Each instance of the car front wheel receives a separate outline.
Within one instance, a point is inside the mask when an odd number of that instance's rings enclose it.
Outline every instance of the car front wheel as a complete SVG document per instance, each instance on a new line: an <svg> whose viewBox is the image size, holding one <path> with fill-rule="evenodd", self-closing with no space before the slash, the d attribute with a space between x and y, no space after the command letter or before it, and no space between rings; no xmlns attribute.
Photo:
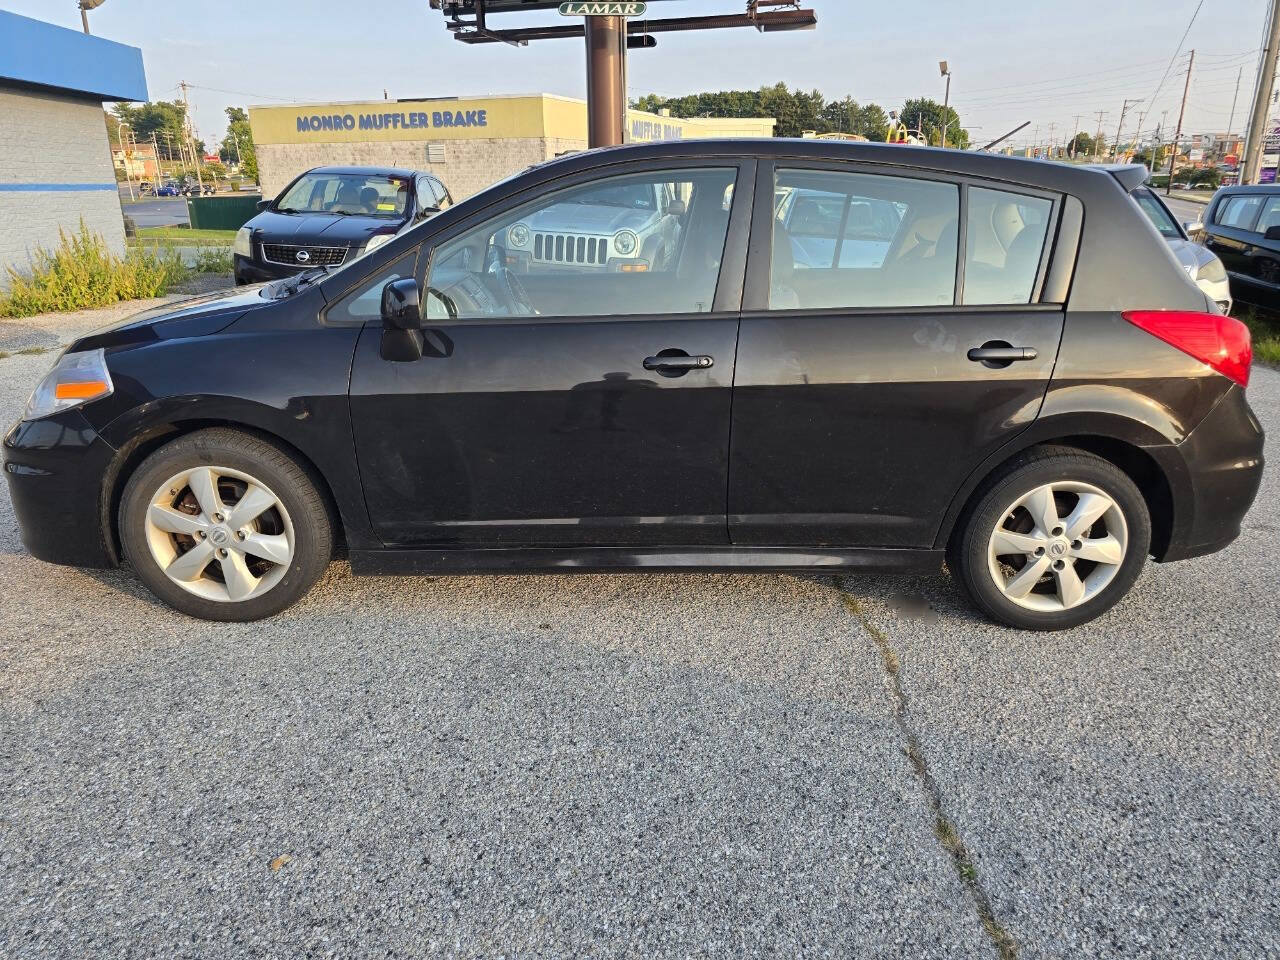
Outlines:
<svg viewBox="0 0 1280 960"><path fill-rule="evenodd" d="M328 508L311 475L285 451L252 434L222 428L198 431L173 441L148 457L130 478L121 500L120 533L125 555L147 587L162 600L183 613L210 620L248 622L275 614L298 600L318 578L331 558L333 535Z"/></svg>
<svg viewBox="0 0 1280 960"><path fill-rule="evenodd" d="M953 572L977 606L992 618L1022 629L1055 630L1077 626L1100 616L1126 595L1138 576L1150 547L1151 527L1147 504L1129 476L1108 461L1071 448L1041 448L1006 466L987 481L961 526L948 558Z"/></svg>

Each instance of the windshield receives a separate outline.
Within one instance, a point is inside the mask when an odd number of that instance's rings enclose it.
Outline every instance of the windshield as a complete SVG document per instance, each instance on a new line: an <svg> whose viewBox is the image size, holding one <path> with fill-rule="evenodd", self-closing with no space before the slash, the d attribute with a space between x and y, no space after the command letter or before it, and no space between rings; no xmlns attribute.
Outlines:
<svg viewBox="0 0 1280 960"><path fill-rule="evenodd" d="M404 217L409 207L411 194L411 183L409 179L384 175L360 174L312 173L305 175L287 189L274 206L277 212L321 213L383 217L395 219Z"/></svg>
<svg viewBox="0 0 1280 960"><path fill-rule="evenodd" d="M1169 211L1159 199L1148 190L1140 190L1134 193L1134 199L1156 228L1161 235L1167 239L1182 239L1183 235L1179 227Z"/></svg>

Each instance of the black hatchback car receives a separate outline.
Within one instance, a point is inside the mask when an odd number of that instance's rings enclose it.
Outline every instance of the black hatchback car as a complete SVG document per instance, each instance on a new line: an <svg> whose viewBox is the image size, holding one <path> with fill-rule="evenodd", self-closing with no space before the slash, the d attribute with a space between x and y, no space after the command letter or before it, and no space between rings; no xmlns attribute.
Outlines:
<svg viewBox="0 0 1280 960"><path fill-rule="evenodd" d="M452 198L442 182L431 174L405 169L333 166L310 169L291 182L275 199L259 201L260 212L238 230L232 249L236 284L248 284L291 276L315 267L336 267L384 243L410 225L452 205Z"/></svg>
<svg viewBox="0 0 1280 960"><path fill-rule="evenodd" d="M986 614L1019 627L1055 630L1103 613L1127 593L1148 556L1168 562L1220 550L1236 537L1261 481L1263 433L1244 396L1252 357L1247 329L1219 312L1191 281L1130 195L1147 176L1144 167L1102 171L973 153L874 144L771 140L662 143L581 153L539 166L474 196L337 269L321 268L256 289L170 305L74 341L36 390L24 417L4 438L5 470L26 546L49 562L105 567L126 559L155 595L193 616L236 621L271 615L302 596L341 547L357 574L621 570L939 571L943 562ZM649 259L628 210L661 195L672 218L660 259Z"/></svg>
<svg viewBox="0 0 1280 960"><path fill-rule="evenodd" d="M1271 307L1280 306L1280 185L1228 186L1217 191L1208 205L1203 218L1203 244L1220 258L1228 273L1233 297Z"/></svg>

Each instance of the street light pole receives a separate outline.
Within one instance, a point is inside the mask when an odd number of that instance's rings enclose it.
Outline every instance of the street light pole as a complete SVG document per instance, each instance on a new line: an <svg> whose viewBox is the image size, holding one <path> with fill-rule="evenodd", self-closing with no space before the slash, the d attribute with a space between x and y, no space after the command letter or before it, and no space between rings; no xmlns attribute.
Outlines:
<svg viewBox="0 0 1280 960"><path fill-rule="evenodd" d="M949 126L949 94L951 74L946 60L939 61L940 75L945 77L946 82L944 98L943 126L941 142L941 146L945 149L947 144L946 141L947 127Z"/></svg>

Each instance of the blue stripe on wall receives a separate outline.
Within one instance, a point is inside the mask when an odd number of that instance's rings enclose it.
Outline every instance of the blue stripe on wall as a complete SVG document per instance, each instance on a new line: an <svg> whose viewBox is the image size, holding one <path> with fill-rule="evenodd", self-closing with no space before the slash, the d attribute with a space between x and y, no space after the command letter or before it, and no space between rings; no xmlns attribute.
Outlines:
<svg viewBox="0 0 1280 960"><path fill-rule="evenodd" d="M0 183L0 192L23 192L116 191L119 187L114 183Z"/></svg>

